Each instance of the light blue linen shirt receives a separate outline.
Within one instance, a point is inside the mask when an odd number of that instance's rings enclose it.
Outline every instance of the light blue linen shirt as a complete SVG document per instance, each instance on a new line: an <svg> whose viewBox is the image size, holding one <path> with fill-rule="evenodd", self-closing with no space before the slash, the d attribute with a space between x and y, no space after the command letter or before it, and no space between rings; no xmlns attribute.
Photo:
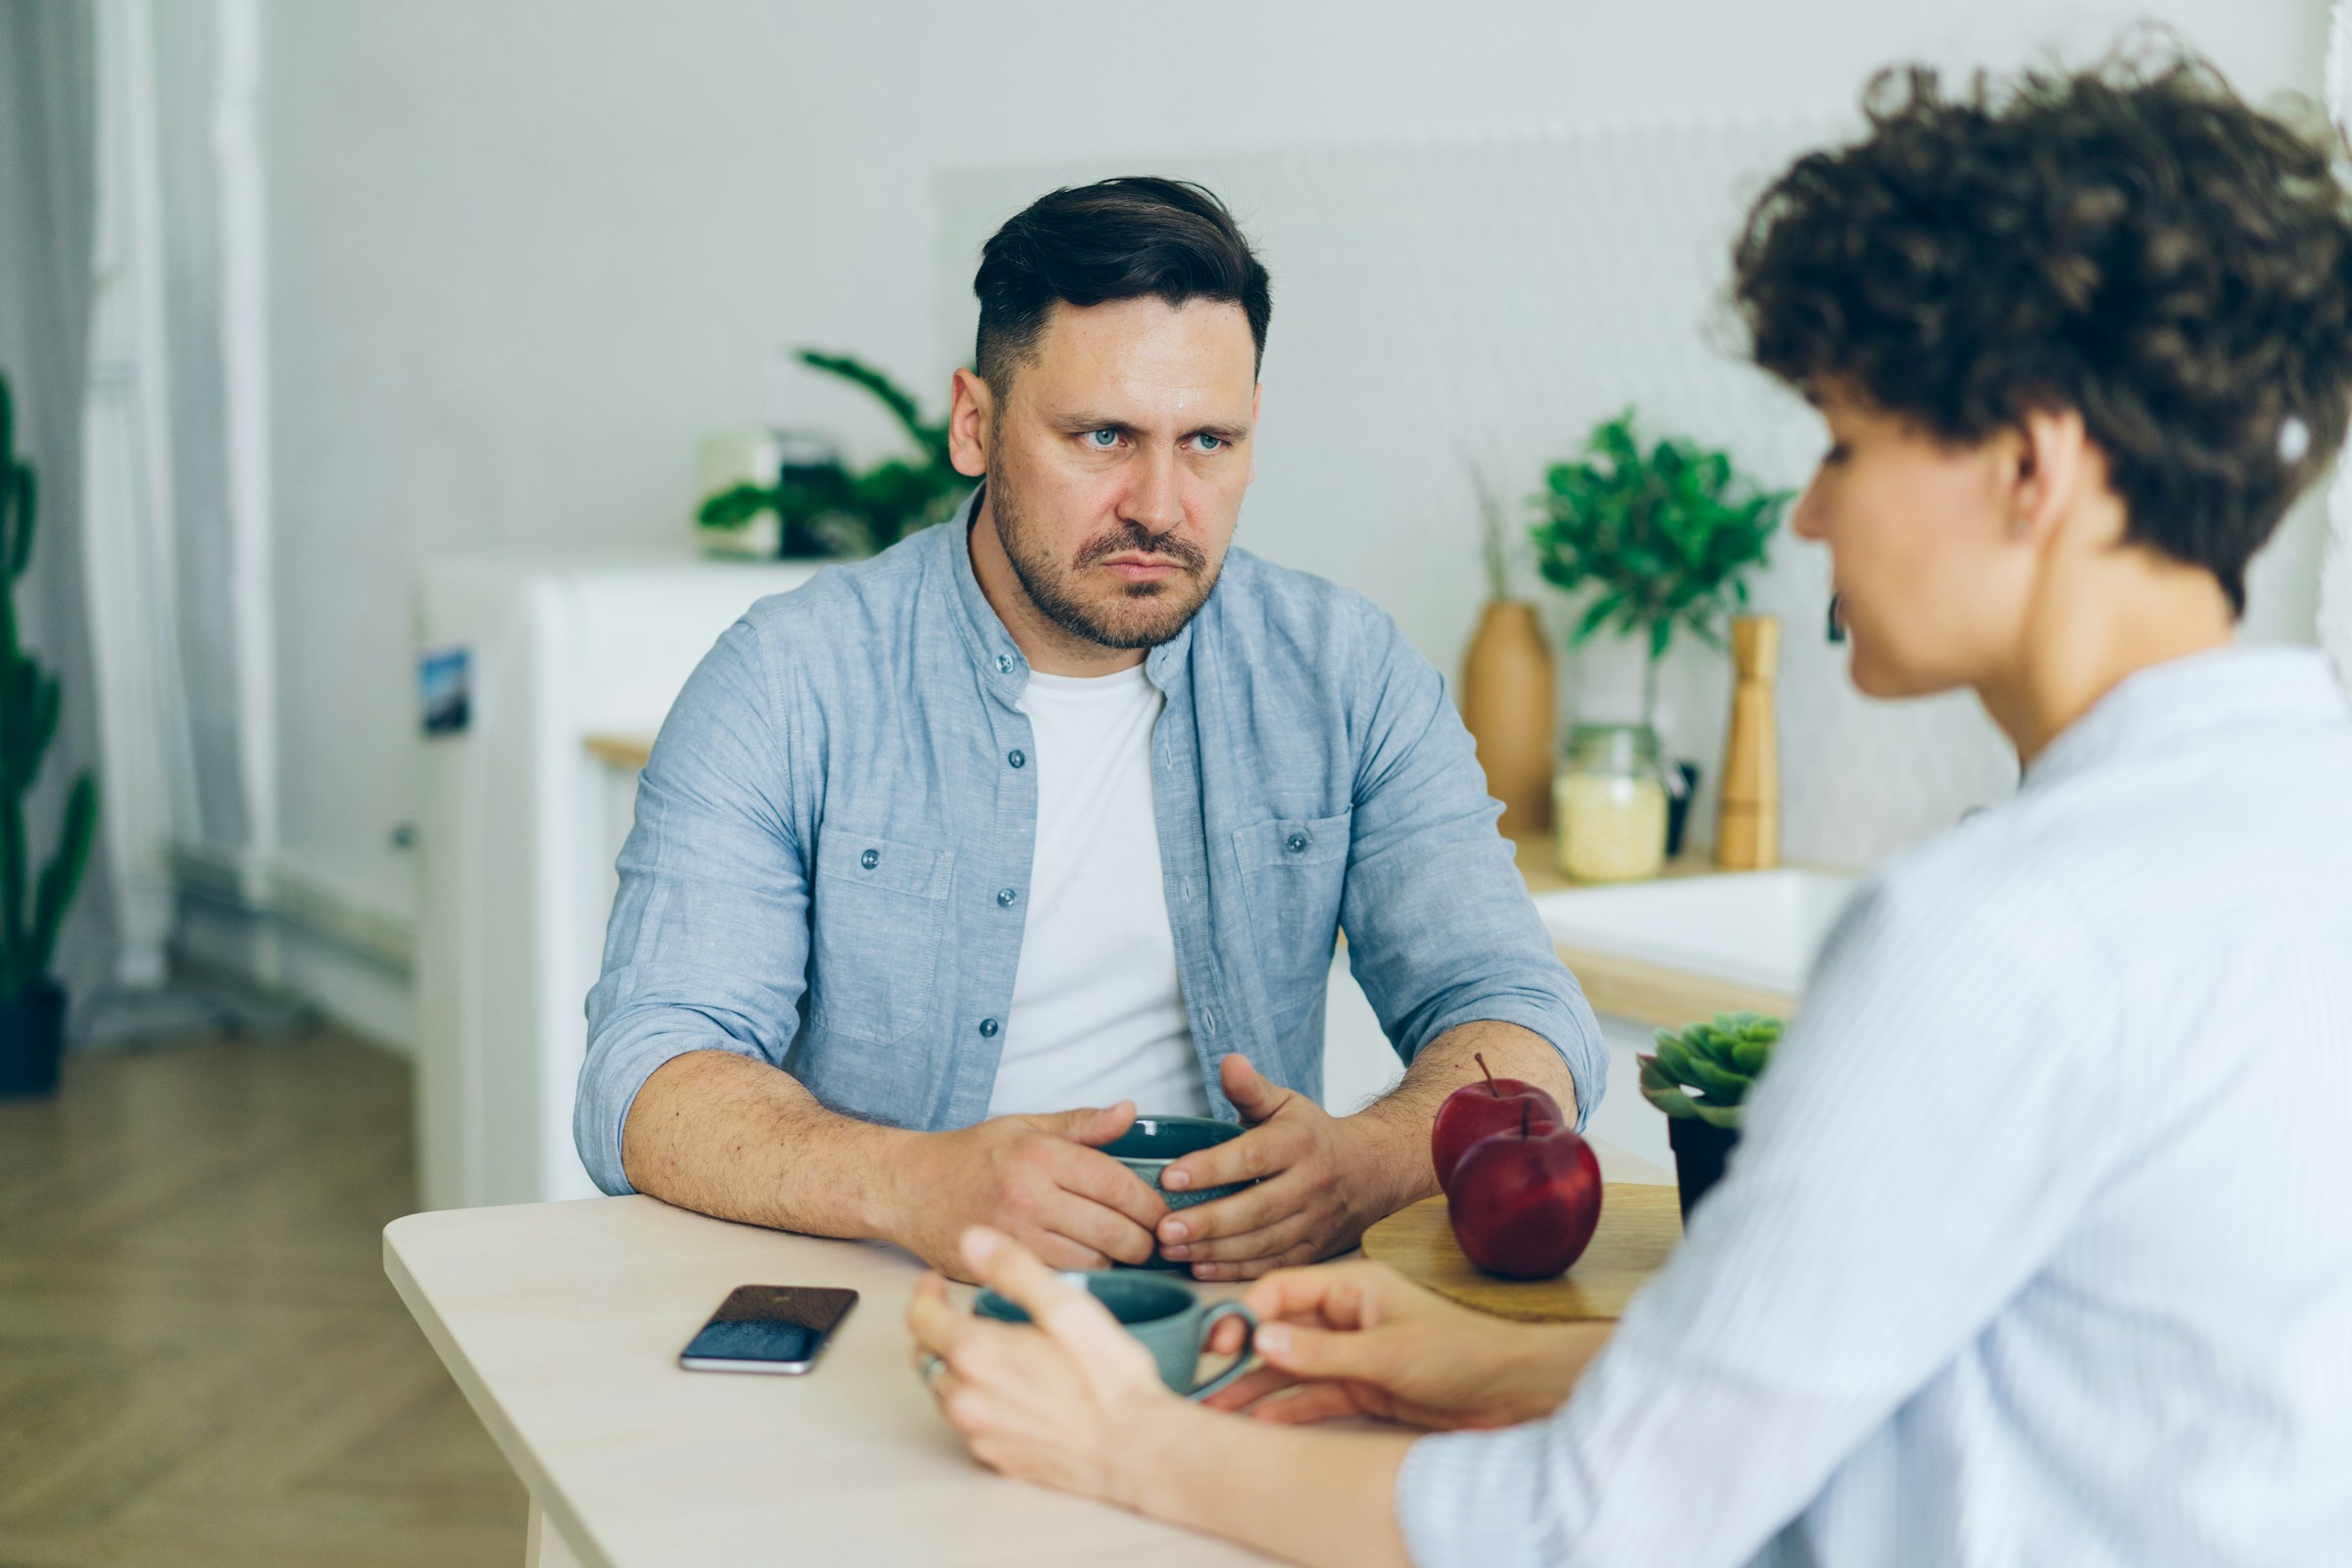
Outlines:
<svg viewBox="0 0 2352 1568"><path fill-rule="evenodd" d="M598 984L587 999L590 1038L575 1105L575 1145L604 1191L627 1193L619 1137L633 1096L659 1065L687 1051L724 1049L783 1066L831 1108L873 1122L939 1131L981 1120L990 1101L1021 948L1038 807L1031 725L1018 707L1030 668L976 581L966 540L977 495L953 521L754 607L698 666L666 718L642 777ZM1401 1057L1475 1019L1522 1024L1561 1051L1586 1115L1602 1094L1606 1059L1594 1018L1531 907L1468 737L1437 675L1384 613L1355 593L1234 549L1200 612L1144 664L1167 702L1151 740L1160 884L1136 896L1164 898L1202 1082L1214 1112L1233 1119L1217 1064L1239 1051L1271 1080L1311 1097L1321 1093L1325 989L1339 929L1347 930L1350 965Z"/></svg>
<svg viewBox="0 0 2352 1568"><path fill-rule="evenodd" d="M2044 751L2013 798L1893 863L1860 891L1829 940L1798 1017L1760 1081L1727 1176L1560 1413L1525 1428L1428 1438L1411 1448L1397 1483L1399 1517L1415 1561L1434 1568L1569 1565L1721 1568L1747 1560L1865 1568L1986 1565L2343 1564L2352 1561L2352 720L2322 658L2307 649L2204 654L2134 674Z"/></svg>

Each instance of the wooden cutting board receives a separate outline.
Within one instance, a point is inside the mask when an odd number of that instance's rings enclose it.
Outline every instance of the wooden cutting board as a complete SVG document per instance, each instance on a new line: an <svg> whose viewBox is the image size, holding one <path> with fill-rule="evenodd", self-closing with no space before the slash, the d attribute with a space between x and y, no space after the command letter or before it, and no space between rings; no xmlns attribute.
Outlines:
<svg viewBox="0 0 2352 1568"><path fill-rule="evenodd" d="M1361 1239L1363 1252L1454 1301L1502 1317L1527 1321L1616 1321L1638 1288L1662 1265L1683 1233L1675 1186L1623 1183L1604 1185L1599 1224L1587 1250L1562 1278L1532 1282L1502 1280L1478 1271L1463 1254L1451 1231L1445 1196L1424 1200L1374 1225Z"/></svg>

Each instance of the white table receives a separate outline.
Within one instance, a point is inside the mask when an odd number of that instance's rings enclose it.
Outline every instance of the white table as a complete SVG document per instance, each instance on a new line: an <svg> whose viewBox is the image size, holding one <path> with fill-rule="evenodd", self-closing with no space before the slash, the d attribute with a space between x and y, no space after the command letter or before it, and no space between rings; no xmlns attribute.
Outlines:
<svg viewBox="0 0 2352 1568"><path fill-rule="evenodd" d="M886 1244L827 1241L737 1226L634 1197L421 1213L385 1228L385 1271L531 1495L527 1563L535 1568L807 1564L1195 1565L1264 1562L1253 1553L1094 1502L1005 1480L971 1462L911 1368L904 1311L920 1264ZM861 1298L811 1374L801 1377L681 1372L675 1356L731 1288L744 1283L853 1287Z"/></svg>

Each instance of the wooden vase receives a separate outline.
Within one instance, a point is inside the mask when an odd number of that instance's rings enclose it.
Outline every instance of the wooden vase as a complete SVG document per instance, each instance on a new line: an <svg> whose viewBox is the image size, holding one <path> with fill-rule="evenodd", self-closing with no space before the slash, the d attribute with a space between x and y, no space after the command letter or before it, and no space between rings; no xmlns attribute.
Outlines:
<svg viewBox="0 0 2352 1568"><path fill-rule="evenodd" d="M1781 623L1776 615L1734 616L1730 627L1736 680L1724 762L1716 848L1718 864L1728 870L1767 869L1780 864L1780 790L1774 683L1781 641Z"/></svg>
<svg viewBox="0 0 2352 1568"><path fill-rule="evenodd" d="M1500 830L1506 834L1543 831L1550 827L1556 697L1555 673L1548 645L1533 605L1516 602L1489 602L1465 655L1459 709L1486 775L1489 792L1503 804Z"/></svg>

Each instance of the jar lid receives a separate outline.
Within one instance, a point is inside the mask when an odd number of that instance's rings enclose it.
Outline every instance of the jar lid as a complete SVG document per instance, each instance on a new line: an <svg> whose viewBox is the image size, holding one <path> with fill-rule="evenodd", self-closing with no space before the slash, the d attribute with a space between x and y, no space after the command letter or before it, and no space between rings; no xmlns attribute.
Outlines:
<svg viewBox="0 0 2352 1568"><path fill-rule="evenodd" d="M1568 748L1571 763L1580 767L1616 772L1629 772L1654 768L1660 750L1655 730L1644 724L1617 722L1578 722L1571 726Z"/></svg>

